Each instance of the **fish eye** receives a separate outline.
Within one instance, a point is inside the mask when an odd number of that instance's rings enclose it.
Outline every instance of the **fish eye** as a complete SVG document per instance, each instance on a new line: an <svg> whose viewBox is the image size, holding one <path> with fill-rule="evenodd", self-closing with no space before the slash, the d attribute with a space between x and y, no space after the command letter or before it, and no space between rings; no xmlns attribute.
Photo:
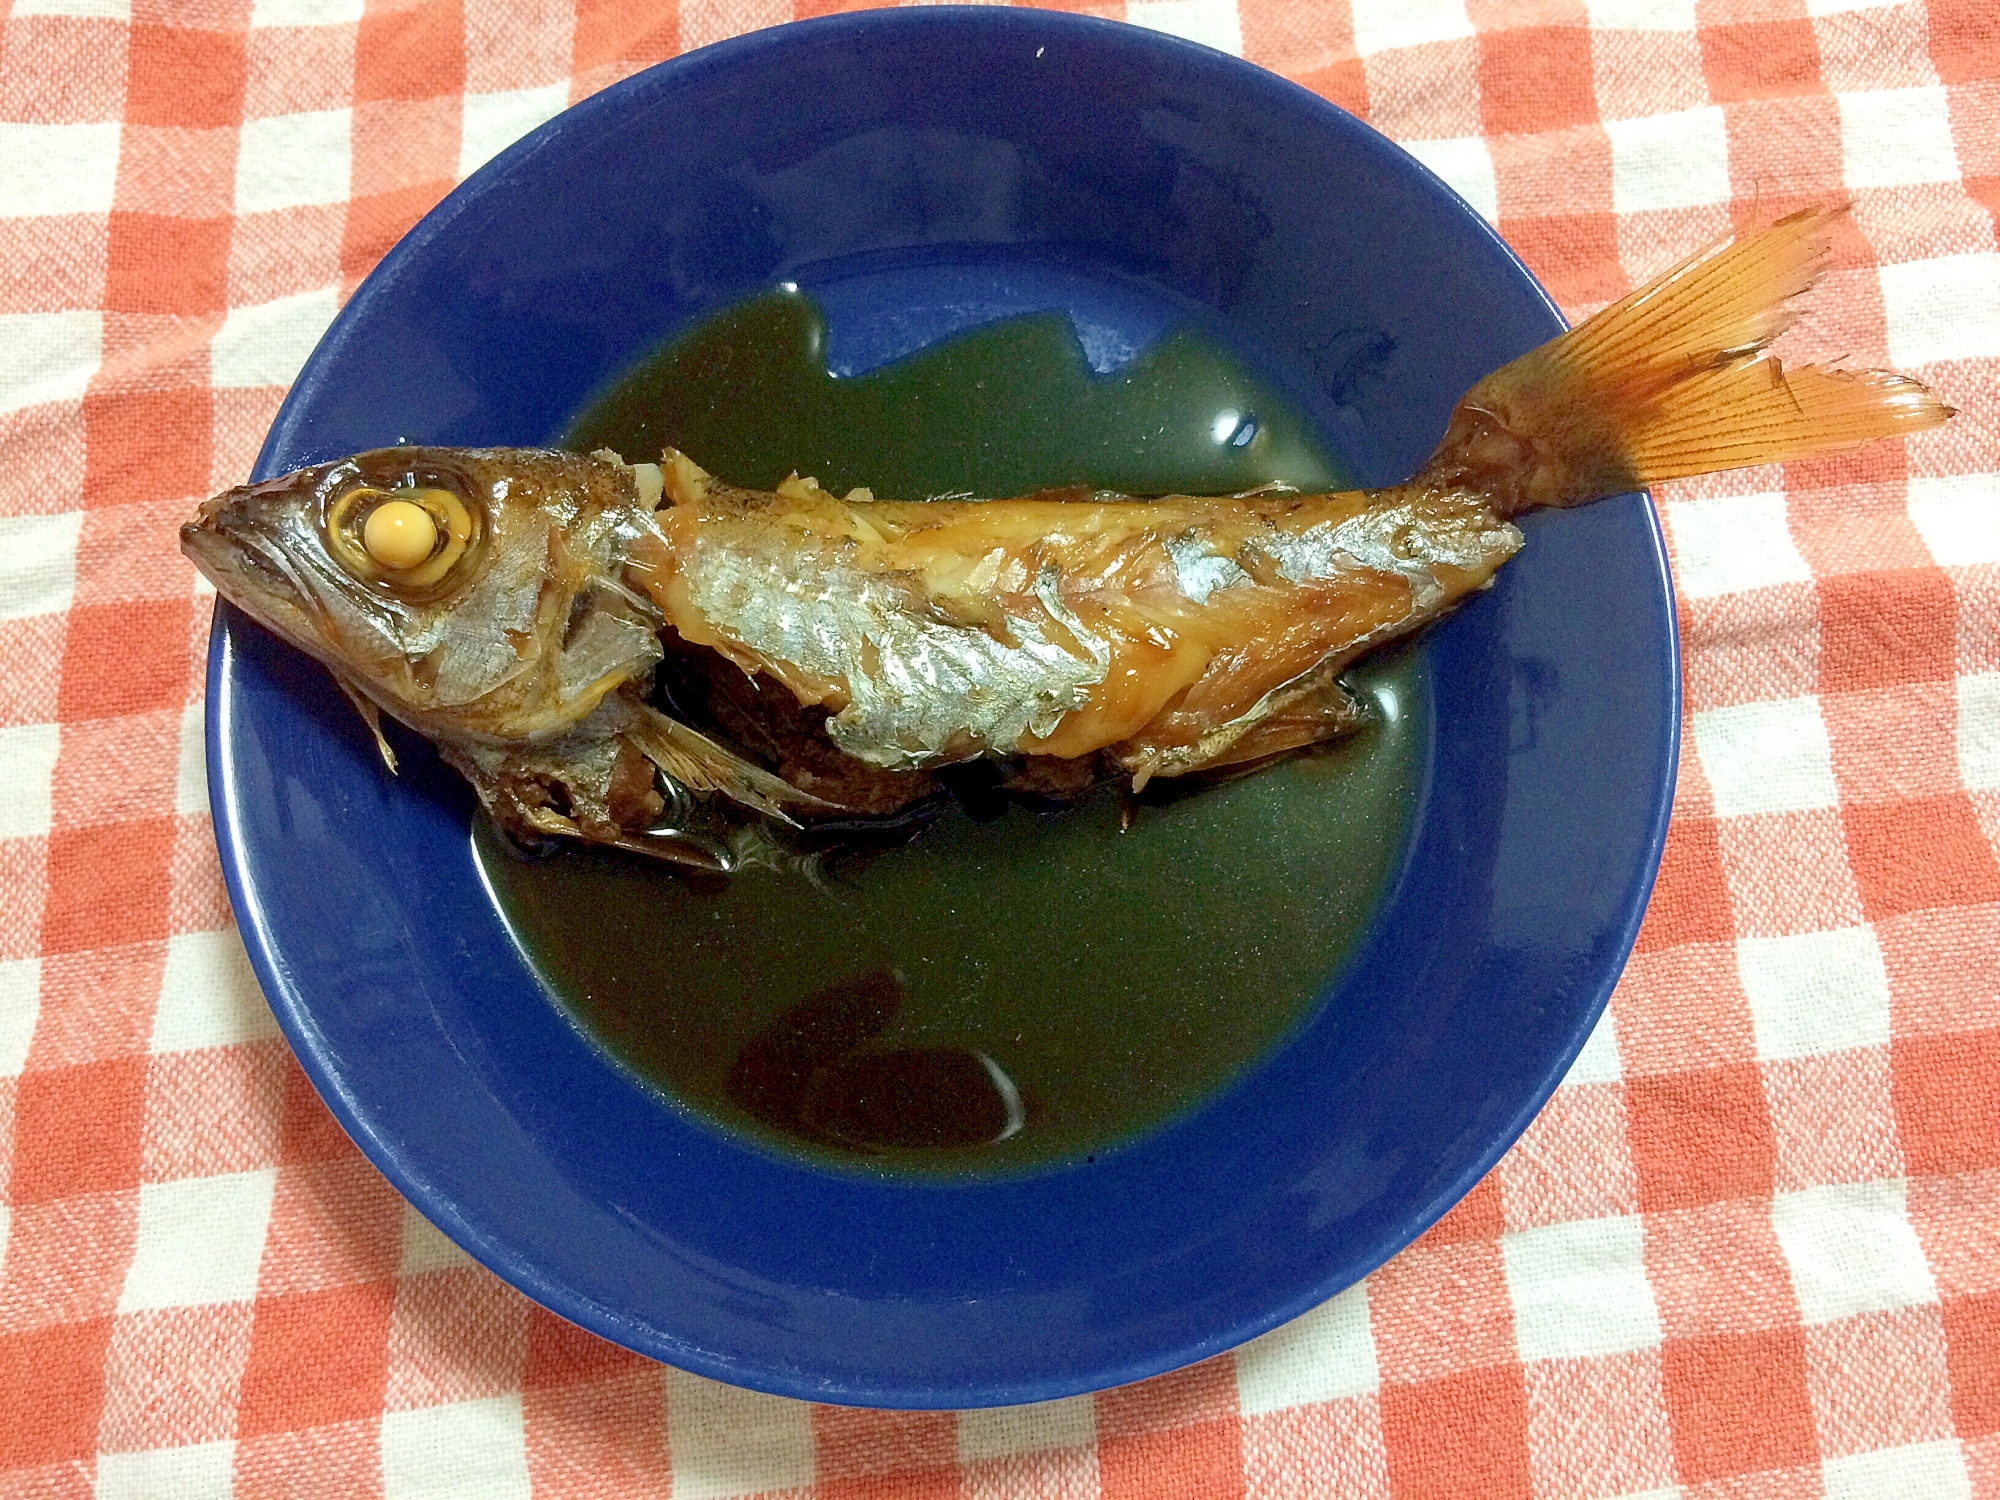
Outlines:
<svg viewBox="0 0 2000 1500"><path fill-rule="evenodd" d="M389 586L399 593L423 589L444 579L475 539L476 519L463 500L448 487L416 483L381 486L360 482L341 491L326 508L325 531L329 548L348 571L367 582Z"/></svg>
<svg viewBox="0 0 2000 1500"><path fill-rule="evenodd" d="M362 535L364 548L373 560L384 567L397 571L407 570L429 560L435 551L440 532L429 511L419 504L406 499L391 499L375 507L363 522Z"/></svg>

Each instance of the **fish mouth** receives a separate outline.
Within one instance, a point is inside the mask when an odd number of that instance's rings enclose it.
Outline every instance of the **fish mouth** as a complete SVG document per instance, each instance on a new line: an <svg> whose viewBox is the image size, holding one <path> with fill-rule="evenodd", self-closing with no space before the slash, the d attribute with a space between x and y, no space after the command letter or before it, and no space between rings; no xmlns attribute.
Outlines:
<svg viewBox="0 0 2000 1500"><path fill-rule="evenodd" d="M316 590L280 544L253 528L233 526L218 516L205 514L179 528L181 550L227 601L290 644L327 663L337 665L332 621Z"/></svg>

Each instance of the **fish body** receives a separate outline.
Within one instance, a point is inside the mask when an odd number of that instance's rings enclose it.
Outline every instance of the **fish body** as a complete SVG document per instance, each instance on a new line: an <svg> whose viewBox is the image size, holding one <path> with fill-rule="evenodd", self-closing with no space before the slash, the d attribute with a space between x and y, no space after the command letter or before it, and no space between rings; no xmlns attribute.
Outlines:
<svg viewBox="0 0 2000 1500"><path fill-rule="evenodd" d="M1139 780L1204 770L1307 744L1360 724L1363 711L1338 685L1338 672L1374 645L1417 628L1487 581L1522 540L1476 493L1442 488L1304 495L1278 490L1236 496L1136 498L1093 492L1058 492L1004 501L889 502L833 496L802 479L765 494L716 484L685 461L669 463L671 504L658 514L666 545L640 544L647 588L681 638L779 682L802 702L827 708L826 735L844 753L878 768L911 771L982 756L1107 757Z"/></svg>
<svg viewBox="0 0 2000 1500"><path fill-rule="evenodd" d="M889 813L929 792L937 769L980 757L1005 762L1016 786L1077 791L1111 767L1134 783L1251 763L1355 730L1367 717L1339 676L1358 656L1419 629L1483 586L1523 542L1512 518L1535 506L1573 506L1670 478L1834 450L1945 420L1951 412L1917 383L1887 373L1783 369L1763 352L1825 257L1824 213L1808 212L1686 263L1477 384L1459 404L1437 452L1409 482L1382 490L1137 498L1079 490L991 500L884 501L795 476L770 493L731 487L672 449L656 464L537 450L383 449L216 496L183 530L183 547L228 599L325 664L373 725L384 711L429 738L471 782L500 826L523 836L574 836L725 870L742 855L730 829ZM729 744L697 731L653 687L666 643L706 672Z"/></svg>

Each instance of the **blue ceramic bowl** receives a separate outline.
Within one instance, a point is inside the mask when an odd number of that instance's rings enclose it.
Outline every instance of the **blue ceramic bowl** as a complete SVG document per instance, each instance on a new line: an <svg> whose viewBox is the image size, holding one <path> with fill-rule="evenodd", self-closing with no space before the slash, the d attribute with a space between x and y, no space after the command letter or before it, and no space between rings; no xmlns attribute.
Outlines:
<svg viewBox="0 0 2000 1500"><path fill-rule="evenodd" d="M1127 1148L1008 1181L875 1180L787 1161L688 1120L612 1066L553 1007L510 942L468 850L466 790L426 756L393 781L324 673L224 608L211 657L209 756L223 866L253 962L291 1045L344 1127L403 1194L481 1262L560 1315L646 1354L721 1380L816 1400L917 1408L1029 1402L1131 1381L1227 1349L1338 1292L1406 1244L1475 1183L1530 1120L1583 1044L1629 951L1656 868L1669 805L1678 725L1676 648L1662 544L1649 506L1633 497L1529 522L1530 543L1497 584L1429 637L1434 733L1405 867L1358 954L1293 1039L1209 1104ZM1055 305L1129 343L1193 314L1293 388L1366 483L1398 480L1428 452L1464 388L1561 326L1531 277L1478 217L1406 154L1312 94L1214 51L1133 27L1048 13L982 8L861 13L764 31L663 64L572 109L491 163L428 216L361 287L310 360L262 450L259 477L400 439L442 444L543 443L611 376L670 332L784 279L824 293L837 357L860 368L987 318Z"/></svg>

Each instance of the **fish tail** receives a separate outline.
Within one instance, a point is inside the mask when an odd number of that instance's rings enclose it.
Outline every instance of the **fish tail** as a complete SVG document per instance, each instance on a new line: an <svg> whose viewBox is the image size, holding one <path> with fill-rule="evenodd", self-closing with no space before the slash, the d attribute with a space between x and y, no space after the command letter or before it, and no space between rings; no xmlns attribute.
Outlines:
<svg viewBox="0 0 2000 1500"><path fill-rule="evenodd" d="M1676 478L1839 451L1879 438L1935 426L1955 414L1919 382L1893 373L1806 366L1787 371L1766 349L1795 317L1786 302L1812 286L1829 257L1825 226L1844 208L1801 210L1753 234L1712 244L1574 328L1487 376L1462 399L1443 442L1417 482L1480 488L1503 516L1545 505L1571 506Z"/></svg>

